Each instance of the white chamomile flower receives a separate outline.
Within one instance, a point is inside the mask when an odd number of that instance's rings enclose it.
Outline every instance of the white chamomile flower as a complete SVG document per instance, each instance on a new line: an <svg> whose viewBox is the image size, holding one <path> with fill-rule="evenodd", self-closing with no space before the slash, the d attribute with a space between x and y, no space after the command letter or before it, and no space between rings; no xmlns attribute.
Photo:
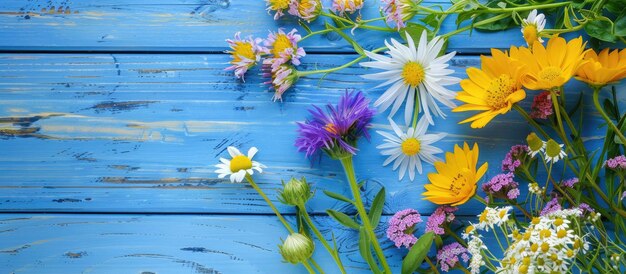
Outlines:
<svg viewBox="0 0 626 274"><path fill-rule="evenodd" d="M232 158L229 160L224 158L220 158L220 164L214 166L218 168L215 172L219 174L218 177L223 178L230 174L230 181L239 183L243 181L246 175L247 174L252 175L255 170L262 174L262 168L265 168L265 166L255 161L251 160L258 151L257 147L251 147L248 151L247 155L242 154L237 148L230 146L226 149Z"/></svg>
<svg viewBox="0 0 626 274"><path fill-rule="evenodd" d="M537 153L542 152L545 150L546 146L546 142L542 140L533 132L531 132L526 138L528 146L528 153L530 156L534 158Z"/></svg>
<svg viewBox="0 0 626 274"><path fill-rule="evenodd" d="M529 46L532 46L535 41L542 43L544 42L542 38L538 35L543 31L545 27L546 21L544 14L538 14L536 9L530 12L527 18L522 20L522 26L521 31L525 40Z"/></svg>
<svg viewBox="0 0 626 274"><path fill-rule="evenodd" d="M385 56L366 51L366 55L374 61L360 63L361 66L385 70L384 72L363 75L362 78L385 81L375 88L391 85L375 102L373 106L380 107L382 112L391 107L390 117L396 113L405 100L405 123L409 124L413 115L416 96L420 105L420 113L423 109L426 118L430 124L434 124L431 114L432 110L435 116L446 117L437 104L436 101L452 108L457 107L453 101L457 94L443 86L458 84L461 79L450 76L454 71L448 68L447 62L457 53L453 52L438 57L445 41L438 36L427 42L427 32L423 31L417 48L410 35L406 32L406 38L408 42L408 47L391 38L391 44L385 41L389 51L385 52L390 56Z"/></svg>
<svg viewBox="0 0 626 274"><path fill-rule="evenodd" d="M545 147L544 156L545 154L545 159L547 163L551 163L549 162L555 163L562 159L566 157L567 155L563 149L562 149L564 145L562 144L558 144L555 140L551 139L546 142Z"/></svg>
<svg viewBox="0 0 626 274"><path fill-rule="evenodd" d="M423 117L417 124L416 128L410 127L404 133L400 128L392 119L388 119L395 135L381 130L376 132L384 137L384 143L376 147L381 150L381 154L389 156L382 165L385 166L393 162L393 171L400 167L399 174L399 178L401 181L408 170L410 180L413 181L415 177L415 170L422 175L422 161L432 164L437 161L441 161L441 159L433 155L444 152L442 150L431 145L445 137L446 133L432 134L425 134L429 124Z"/></svg>

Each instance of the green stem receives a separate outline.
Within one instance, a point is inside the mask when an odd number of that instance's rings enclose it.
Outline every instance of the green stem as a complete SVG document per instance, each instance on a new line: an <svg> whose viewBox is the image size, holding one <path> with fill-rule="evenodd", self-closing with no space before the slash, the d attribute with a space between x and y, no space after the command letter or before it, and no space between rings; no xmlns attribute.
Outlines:
<svg viewBox="0 0 626 274"><path fill-rule="evenodd" d="M536 121L530 117L526 111L517 104L514 104L513 107L519 113L541 134L543 138L550 138L550 137Z"/></svg>
<svg viewBox="0 0 626 274"><path fill-rule="evenodd" d="M310 262L313 266L319 273L324 274L324 272L319 264L311 258L310 261Z"/></svg>
<svg viewBox="0 0 626 274"><path fill-rule="evenodd" d="M593 97L594 105L595 107L606 122L608 126L612 129L619 138L624 145L626 145L626 138L613 122L611 120L601 106L599 100L599 92L601 89L601 87L594 87L593 93Z"/></svg>
<svg viewBox="0 0 626 274"><path fill-rule="evenodd" d="M298 207L302 213L303 218L304 217L305 221L309 226L325 248L333 258L335 262L339 268L341 272L345 274L346 272L337 251L331 247L312 221L309 215L304 206L305 205L298 205Z"/></svg>
<svg viewBox="0 0 626 274"><path fill-rule="evenodd" d="M341 159L341 162L347 177L355 202L354 204L356 208L365 230L372 242L375 252L383 268L384 272L388 274L392 273L385 256L379 244L378 239L374 232L373 228L370 222L369 217L364 207L361 197L359 187L357 183L352 160L352 156L350 156L345 158Z"/></svg>
<svg viewBox="0 0 626 274"><path fill-rule="evenodd" d="M508 14L501 14L469 25L447 33L442 35L441 38L447 38L454 35L471 29L478 26L489 24L508 17L510 15Z"/></svg>
<svg viewBox="0 0 626 274"><path fill-rule="evenodd" d="M306 268L309 273L314 274L315 274L315 272L311 267L307 261L303 261L302 263L305 268Z"/></svg>
<svg viewBox="0 0 626 274"><path fill-rule="evenodd" d="M415 130L418 121L419 111L419 105L420 103L418 94L415 94L414 111L412 125L412 126ZM412 91L408 91L410 92L414 92L417 93L416 89Z"/></svg>
<svg viewBox="0 0 626 274"><path fill-rule="evenodd" d="M452 237L460 244L464 247L467 247L467 243L462 239L455 233L446 225L444 226L444 230L446 234Z"/></svg>
<svg viewBox="0 0 626 274"><path fill-rule="evenodd" d="M352 20L339 16L329 13L325 12L321 12L320 15L324 16L341 21L348 24L354 25L354 23Z"/></svg>
<svg viewBox="0 0 626 274"><path fill-rule="evenodd" d="M557 96L556 91L552 90L550 93L553 105L553 109L556 117L557 123L558 128L557 129L561 136L566 147L574 152L568 138L564 128L561 116L560 109L561 109L558 100ZM562 87L558 89L560 89L562 94Z"/></svg>
<svg viewBox="0 0 626 274"><path fill-rule="evenodd" d="M264 192L261 190L249 174L246 174L246 179L250 184L266 202L285 227L289 232L290 234L295 232L291 227L290 225L284 218Z"/></svg>
<svg viewBox="0 0 626 274"><path fill-rule="evenodd" d="M305 71L298 71L297 73L298 77L301 77L316 74L329 73L337 71L351 66L357 63L361 60L367 57L365 54L361 55L357 58L350 62L340 66L332 68L319 70ZM387 47L381 47L370 51L374 53L387 49Z"/></svg>
<svg viewBox="0 0 626 274"><path fill-rule="evenodd" d="M428 257L427 255L425 258L426 261L429 265L431 269L435 274L439 274L439 272L437 268Z"/></svg>

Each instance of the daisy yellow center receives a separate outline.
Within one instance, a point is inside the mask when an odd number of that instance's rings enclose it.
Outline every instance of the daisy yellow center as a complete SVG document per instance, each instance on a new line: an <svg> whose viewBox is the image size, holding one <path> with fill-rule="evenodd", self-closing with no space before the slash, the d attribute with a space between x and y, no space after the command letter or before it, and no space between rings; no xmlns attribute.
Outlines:
<svg viewBox="0 0 626 274"><path fill-rule="evenodd" d="M404 154L408 156L412 156L415 155L420 152L421 146L419 141L415 138L411 138L404 140L401 145L401 149Z"/></svg>
<svg viewBox="0 0 626 274"><path fill-rule="evenodd" d="M300 14L305 14L309 11L314 8L316 4L314 0L302 0L304 1L300 1L298 5L298 9Z"/></svg>
<svg viewBox="0 0 626 274"><path fill-rule="evenodd" d="M252 45L248 42L239 41L234 44L232 55L233 55L233 59L231 63L235 64L240 62L243 58L241 57L253 60L255 59L255 56Z"/></svg>
<svg viewBox="0 0 626 274"><path fill-rule="evenodd" d="M404 80L404 83L412 86L416 86L420 84L424 80L425 74L425 73L424 69L422 65L416 62L410 61L404 65L401 76Z"/></svg>
<svg viewBox="0 0 626 274"><path fill-rule="evenodd" d="M534 24L530 24L523 27L523 36L528 45L532 45L536 40L537 42L538 38L537 28Z"/></svg>
<svg viewBox="0 0 626 274"><path fill-rule="evenodd" d="M269 0L270 8L273 10L283 10L288 8L291 1L289 0Z"/></svg>
<svg viewBox="0 0 626 274"><path fill-rule="evenodd" d="M284 50L289 48L293 48L293 45L290 39L284 34L277 34L275 40L273 44L272 54L276 57L280 57L280 54L285 51Z"/></svg>
<svg viewBox="0 0 626 274"><path fill-rule="evenodd" d="M488 213L487 210L486 210L482 212L479 217L479 221L480 223L484 223L486 222L488 217Z"/></svg>
<svg viewBox="0 0 626 274"><path fill-rule="evenodd" d="M247 156L243 155L236 155L230 162L230 168L231 172L237 172L241 170L246 170L252 168L252 162Z"/></svg>
<svg viewBox="0 0 626 274"><path fill-rule="evenodd" d="M561 69L557 67L552 66L548 66L540 71L538 76L540 81L551 82L557 79L561 76Z"/></svg>
<svg viewBox="0 0 626 274"><path fill-rule="evenodd" d="M338 128L333 124L331 123L329 123L325 125L324 129L328 132L334 134L339 134Z"/></svg>
<svg viewBox="0 0 626 274"><path fill-rule="evenodd" d="M486 101L487 105L494 109L501 109L507 106L507 99L509 95L516 91L516 85L515 81L511 76L507 74L503 74L497 78L492 80L487 91L487 96Z"/></svg>

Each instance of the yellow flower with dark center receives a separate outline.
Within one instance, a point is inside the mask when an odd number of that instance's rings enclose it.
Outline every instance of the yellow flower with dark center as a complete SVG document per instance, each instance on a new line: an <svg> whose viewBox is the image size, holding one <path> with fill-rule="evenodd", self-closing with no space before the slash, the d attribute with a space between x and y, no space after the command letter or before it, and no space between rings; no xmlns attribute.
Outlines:
<svg viewBox="0 0 626 274"><path fill-rule="evenodd" d="M616 82L622 79L626 78L626 49L609 51L609 49L604 49L598 55L594 50L589 50L585 55L583 60L589 61L581 66L576 73L576 79L587 83L591 85L599 86L603 86L609 83Z"/></svg>
<svg viewBox="0 0 626 274"><path fill-rule="evenodd" d="M531 50L525 47L511 47L510 58L520 61L526 65L527 69L525 76L521 80L525 88L536 90L548 90L560 87L567 83L571 78L586 61L583 61L585 43L584 45L581 37L573 39L567 43L565 39L559 37L553 37L548 41L547 48L538 42L534 42Z"/></svg>
<svg viewBox="0 0 626 274"><path fill-rule="evenodd" d="M471 128L482 128L498 115L507 113L514 104L524 99L526 94L522 87L521 78L523 77L525 69L521 62L513 60L505 53L496 49L492 49L492 58L481 56L481 69L473 68L468 68L467 73L469 78L461 81L460 84L463 90L457 94L456 99L466 103L465 104L453 109L453 112L470 111L483 111L459 123L472 122Z"/></svg>
<svg viewBox="0 0 626 274"><path fill-rule="evenodd" d="M427 174L430 184L424 185L427 191L424 193L425 199L437 204L448 204L452 206L457 206L466 202L475 194L478 182L487 170L488 164L484 163L477 169L479 150L478 145L474 144L472 150L466 142L462 148L455 144L454 152L446 152L446 162L435 162L436 173Z"/></svg>

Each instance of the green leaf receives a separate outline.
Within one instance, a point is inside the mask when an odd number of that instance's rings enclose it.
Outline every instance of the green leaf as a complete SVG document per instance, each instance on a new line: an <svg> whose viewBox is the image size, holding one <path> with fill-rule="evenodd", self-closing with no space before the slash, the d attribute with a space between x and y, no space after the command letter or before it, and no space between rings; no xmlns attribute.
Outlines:
<svg viewBox="0 0 626 274"><path fill-rule="evenodd" d="M298 24L308 32L306 33L311 33L312 31L304 21L300 20L299 19Z"/></svg>
<svg viewBox="0 0 626 274"><path fill-rule="evenodd" d="M614 25L614 32L615 36L619 36L622 37L626 36L626 11L622 13L622 15L615 20ZM624 4L625 5L626 7L626 4Z"/></svg>
<svg viewBox="0 0 626 274"><path fill-rule="evenodd" d="M325 212L330 216L338 222L343 225L347 227L355 229L359 229L360 225L347 215L343 213L333 210L329 209Z"/></svg>
<svg viewBox="0 0 626 274"><path fill-rule="evenodd" d="M378 267L378 266L375 261L371 251L371 243L367 234L364 228L365 227L360 227L359 230L359 251L362 257L368 264L373 272L377 274L382 273Z"/></svg>
<svg viewBox="0 0 626 274"><path fill-rule="evenodd" d="M428 29L424 26L412 22L408 22L406 27L400 30L399 32L402 38L406 41L408 41L407 38L406 33L408 33L411 37L416 45L420 44L419 43L420 37L425 29L428 33Z"/></svg>
<svg viewBox="0 0 626 274"><path fill-rule="evenodd" d="M323 190L324 194L331 198L344 202L351 204L354 204L354 202L348 198L340 194L326 190Z"/></svg>
<svg viewBox="0 0 626 274"><path fill-rule="evenodd" d="M608 116L614 118L619 116L617 115L619 114L615 113L615 108L611 100L609 99L605 99L603 102L604 109Z"/></svg>
<svg viewBox="0 0 626 274"><path fill-rule="evenodd" d="M425 259L427 254L431 247L435 235L432 231L422 235L413 246L407 255L404 259L402 263L402 274L410 274L416 271Z"/></svg>
<svg viewBox="0 0 626 274"><path fill-rule="evenodd" d="M420 19L423 23L433 28L435 28L439 25L439 21L437 15L435 14L429 14L429 15L425 17Z"/></svg>
<svg viewBox="0 0 626 274"><path fill-rule="evenodd" d="M623 12L624 8L626 5L626 0L609 0L605 2L604 7L605 9L614 14L621 14L619 13Z"/></svg>
<svg viewBox="0 0 626 274"><path fill-rule="evenodd" d="M368 214L369 217L372 224L373 228L376 228L378 225L383 211L383 207L385 202L385 189L386 188L382 187L375 197L372 203L372 205Z"/></svg>
<svg viewBox="0 0 626 274"><path fill-rule="evenodd" d="M609 19L605 17L599 17L592 20L584 26L585 31L591 36L600 40L608 42L615 42L615 36L613 32L613 22Z"/></svg>
<svg viewBox="0 0 626 274"><path fill-rule="evenodd" d="M475 26L474 28L481 31L499 31L508 29L517 25L513 19L512 17L507 17L500 20L491 23L478 26ZM499 14L495 14L488 13L477 16L474 22L479 22L496 16Z"/></svg>

